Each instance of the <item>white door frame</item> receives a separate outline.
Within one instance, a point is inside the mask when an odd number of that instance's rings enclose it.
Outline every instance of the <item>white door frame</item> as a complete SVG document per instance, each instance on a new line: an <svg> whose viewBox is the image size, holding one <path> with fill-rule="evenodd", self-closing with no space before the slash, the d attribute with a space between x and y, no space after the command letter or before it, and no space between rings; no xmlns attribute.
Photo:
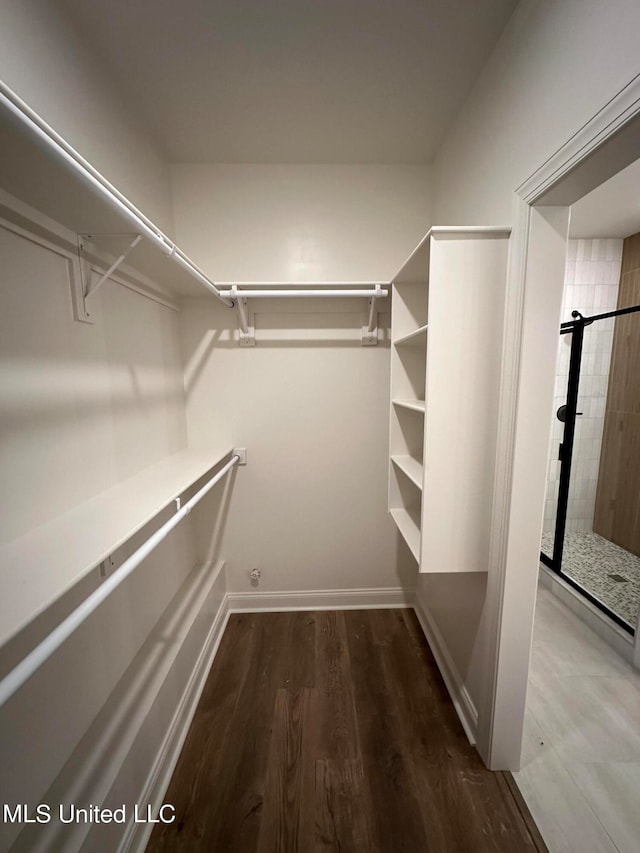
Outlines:
<svg viewBox="0 0 640 853"><path fill-rule="evenodd" d="M549 427L553 403L555 368L569 206L640 156L640 74L608 102L514 191L514 218L507 283L498 439L487 599L487 646L485 650L488 676L479 709L478 750L489 768L496 770L514 770L519 768L535 602L546 479Z"/></svg>

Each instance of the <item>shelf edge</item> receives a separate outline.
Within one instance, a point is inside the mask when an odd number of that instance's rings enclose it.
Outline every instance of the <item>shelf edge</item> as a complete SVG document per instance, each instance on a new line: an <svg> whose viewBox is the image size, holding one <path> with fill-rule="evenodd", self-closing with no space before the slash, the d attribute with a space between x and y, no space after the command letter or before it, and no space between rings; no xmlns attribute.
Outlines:
<svg viewBox="0 0 640 853"><path fill-rule="evenodd" d="M406 509L395 508L389 510L393 520L419 566L420 562L419 556L420 554L420 531ZM417 540L417 542L411 542L412 538ZM411 534L409 531L409 525L411 525Z"/></svg>
<svg viewBox="0 0 640 853"><path fill-rule="evenodd" d="M417 488L422 492L422 482L423 466L411 456L404 454L394 454L390 456L391 462L396 465L413 484ZM420 475L420 479L417 479L412 469L419 469ZM411 460L412 464L407 466L406 460Z"/></svg>
<svg viewBox="0 0 640 853"><path fill-rule="evenodd" d="M425 415L426 407L425 401L399 398L399 399L392 399L392 405L400 406L402 408L417 412Z"/></svg>
<svg viewBox="0 0 640 853"><path fill-rule="evenodd" d="M393 340L393 344L396 346L413 343L422 335L426 335L428 328L428 324L426 324L411 332Z"/></svg>

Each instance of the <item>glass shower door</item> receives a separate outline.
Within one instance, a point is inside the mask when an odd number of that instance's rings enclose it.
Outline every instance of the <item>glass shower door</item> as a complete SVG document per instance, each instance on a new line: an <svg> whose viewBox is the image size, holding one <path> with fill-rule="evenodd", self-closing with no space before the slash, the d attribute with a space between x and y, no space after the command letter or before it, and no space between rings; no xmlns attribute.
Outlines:
<svg viewBox="0 0 640 853"><path fill-rule="evenodd" d="M545 523L541 546L541 561L627 632L634 634L640 601L640 558L594 531L594 510L599 471L610 356L614 317L640 311L640 306L586 318L576 311L572 313L573 320L562 325L556 395L556 409L552 431L548 486L545 508ZM582 369L585 388L579 399Z"/></svg>

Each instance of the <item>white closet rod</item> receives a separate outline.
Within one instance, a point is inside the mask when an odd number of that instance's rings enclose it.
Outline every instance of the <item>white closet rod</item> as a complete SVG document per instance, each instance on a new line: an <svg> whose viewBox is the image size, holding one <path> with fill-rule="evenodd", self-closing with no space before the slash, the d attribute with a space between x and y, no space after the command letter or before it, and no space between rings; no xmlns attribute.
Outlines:
<svg viewBox="0 0 640 853"><path fill-rule="evenodd" d="M191 510L226 474L241 459L236 453L227 464L202 487L195 495L164 524L139 548L107 579L49 634L12 670L0 682L0 707L4 704L102 603L167 536Z"/></svg>
<svg viewBox="0 0 640 853"><path fill-rule="evenodd" d="M103 199L127 218L168 256L181 266L203 286L230 307L230 303L221 296L218 288L169 238L63 138L2 81L0 81L0 102L15 116L59 158L67 163L84 180L94 188Z"/></svg>
<svg viewBox="0 0 640 853"><path fill-rule="evenodd" d="M331 290L327 289L317 290L242 290L234 289L219 292L221 296L232 300L239 298L272 298L301 297L350 297L383 298L388 295L388 291L380 289L365 289L357 290L349 289Z"/></svg>

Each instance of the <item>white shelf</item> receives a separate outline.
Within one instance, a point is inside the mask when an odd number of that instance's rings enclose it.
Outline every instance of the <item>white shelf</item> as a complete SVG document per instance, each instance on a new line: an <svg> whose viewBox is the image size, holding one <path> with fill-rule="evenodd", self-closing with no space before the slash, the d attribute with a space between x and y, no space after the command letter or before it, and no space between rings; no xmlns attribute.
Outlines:
<svg viewBox="0 0 640 853"><path fill-rule="evenodd" d="M417 346L426 344L426 335L428 326L424 325L417 329L394 340L394 346Z"/></svg>
<svg viewBox="0 0 640 853"><path fill-rule="evenodd" d="M4 644L142 528L164 508L227 456L230 451L198 451L186 449L169 457L22 536L0 547L0 583L4 592L0 600L0 646Z"/></svg>
<svg viewBox="0 0 640 853"><path fill-rule="evenodd" d="M37 211L72 233L73 239L69 247L77 253L77 234L92 234L98 251L103 245L106 254L113 259L119 255L127 243L126 238L112 236L132 234L137 230L129 218L115 208L75 171L41 142L21 123L5 109L0 109L0 149L4 153L0 159L0 183L5 199L0 198L0 215L21 225L20 206ZM184 268L169 260L156 244L145 237L118 270L119 275L131 275L148 284L152 282L169 294L181 296L201 296L207 292ZM27 210L27 221L32 222L32 214ZM112 235L104 239L101 235Z"/></svg>
<svg viewBox="0 0 640 853"><path fill-rule="evenodd" d="M420 529L417 522L409 511L405 509L391 509L390 513L396 524L401 534L405 540L417 562L420 563Z"/></svg>
<svg viewBox="0 0 640 853"><path fill-rule="evenodd" d="M391 402L396 406L397 406L414 411L424 414L425 412L425 401L416 399L395 399Z"/></svg>
<svg viewBox="0 0 640 853"><path fill-rule="evenodd" d="M411 456L405 455L392 455L391 460L419 490L422 490L423 476L423 465Z"/></svg>
<svg viewBox="0 0 640 853"><path fill-rule="evenodd" d="M393 278L394 284L411 284L413 283L422 284L426 283L429 269L430 249L430 241L431 231L429 231L411 253L407 258Z"/></svg>

